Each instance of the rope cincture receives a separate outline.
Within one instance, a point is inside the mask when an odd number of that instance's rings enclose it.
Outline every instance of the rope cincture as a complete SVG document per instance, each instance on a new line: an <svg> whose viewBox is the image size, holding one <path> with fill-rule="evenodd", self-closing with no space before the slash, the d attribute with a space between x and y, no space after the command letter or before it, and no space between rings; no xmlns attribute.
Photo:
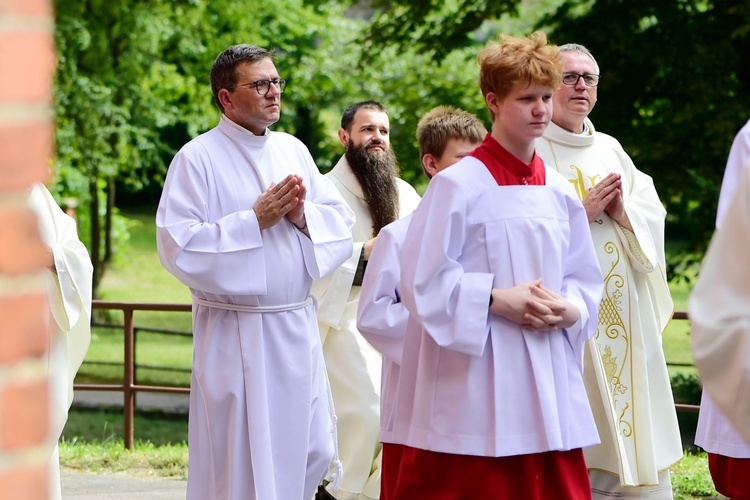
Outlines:
<svg viewBox="0 0 750 500"><path fill-rule="evenodd" d="M331 419L331 433L334 450L334 456L331 464L333 469L329 474L327 479L330 483L333 491L337 491L339 489L341 481L343 477L343 465L339 457L337 431L337 418L334 407L332 393L328 378L326 375L328 398L329 412Z"/></svg>

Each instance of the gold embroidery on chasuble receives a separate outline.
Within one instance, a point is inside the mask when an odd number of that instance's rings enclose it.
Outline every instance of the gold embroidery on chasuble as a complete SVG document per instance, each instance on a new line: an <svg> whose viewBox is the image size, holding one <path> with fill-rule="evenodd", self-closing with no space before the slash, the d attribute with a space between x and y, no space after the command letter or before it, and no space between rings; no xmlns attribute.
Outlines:
<svg viewBox="0 0 750 500"><path fill-rule="evenodd" d="M598 352L607 378L609 393L615 416L618 420L618 429L623 437L631 437L633 433L631 347L630 331L628 317L622 313L629 310L630 297L628 292L626 270L623 265L620 245L608 240L599 251L600 264L604 264L602 257L610 259L609 266L601 265L606 272L604 279L605 290L599 311L597 331L594 338L598 348Z"/></svg>
<svg viewBox="0 0 750 500"><path fill-rule="evenodd" d="M633 416L632 345L630 335L630 307L631 299L628 272L621 245L619 244L613 221L604 214L592 222L592 235L604 278L605 291L599 310L597 331L594 338L604 373L607 378L609 396L617 429L623 438L633 438ZM555 168L570 182L581 201L590 189L608 173L586 175L581 168L573 164L569 164L563 173L555 157Z"/></svg>

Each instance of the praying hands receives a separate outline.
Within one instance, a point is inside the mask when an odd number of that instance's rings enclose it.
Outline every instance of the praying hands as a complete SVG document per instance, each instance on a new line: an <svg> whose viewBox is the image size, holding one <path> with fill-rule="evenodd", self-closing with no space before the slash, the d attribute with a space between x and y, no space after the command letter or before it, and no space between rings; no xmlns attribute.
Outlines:
<svg viewBox="0 0 750 500"><path fill-rule="evenodd" d="M253 208L261 230L269 228L275 225L285 216L299 229L304 229L306 225L304 213L304 200L307 192L301 176L291 174L278 183L274 183L259 196Z"/></svg>

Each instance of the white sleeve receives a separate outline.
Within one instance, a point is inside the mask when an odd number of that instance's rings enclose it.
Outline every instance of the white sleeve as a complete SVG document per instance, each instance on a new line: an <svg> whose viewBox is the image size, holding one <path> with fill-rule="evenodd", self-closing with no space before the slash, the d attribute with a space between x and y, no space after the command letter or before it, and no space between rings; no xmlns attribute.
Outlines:
<svg viewBox="0 0 750 500"><path fill-rule="evenodd" d="M691 322L691 337L695 362L704 386L719 407L746 439L750 442L750 285L750 264L747 256L750 249L750 167L746 167L741 182L727 210L723 223L714 235L703 262L698 279L689 300L689 315Z"/></svg>
<svg viewBox="0 0 750 500"><path fill-rule="evenodd" d="M400 242L391 231L382 229L372 250L363 281L358 305L357 328L369 343L391 361L399 365L401 361L405 331L409 313L401 301L399 252ZM392 224L409 223L403 219Z"/></svg>

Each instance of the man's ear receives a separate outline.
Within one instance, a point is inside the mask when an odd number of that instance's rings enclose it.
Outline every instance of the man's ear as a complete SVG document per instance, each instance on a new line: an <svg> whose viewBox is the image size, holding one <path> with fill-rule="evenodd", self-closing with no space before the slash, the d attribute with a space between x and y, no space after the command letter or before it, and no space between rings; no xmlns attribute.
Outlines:
<svg viewBox="0 0 750 500"><path fill-rule="evenodd" d="M232 107L233 103L232 99L231 94L227 89L223 88L218 91L217 96L222 105L225 110Z"/></svg>
<svg viewBox="0 0 750 500"><path fill-rule="evenodd" d="M438 172L435 158L432 154L428 153L422 156L422 163L425 170L430 176L434 176Z"/></svg>
<svg viewBox="0 0 750 500"><path fill-rule="evenodd" d="M348 146L349 140L349 135L345 129L341 127L338 131L338 135L341 145L345 148L349 147Z"/></svg>

